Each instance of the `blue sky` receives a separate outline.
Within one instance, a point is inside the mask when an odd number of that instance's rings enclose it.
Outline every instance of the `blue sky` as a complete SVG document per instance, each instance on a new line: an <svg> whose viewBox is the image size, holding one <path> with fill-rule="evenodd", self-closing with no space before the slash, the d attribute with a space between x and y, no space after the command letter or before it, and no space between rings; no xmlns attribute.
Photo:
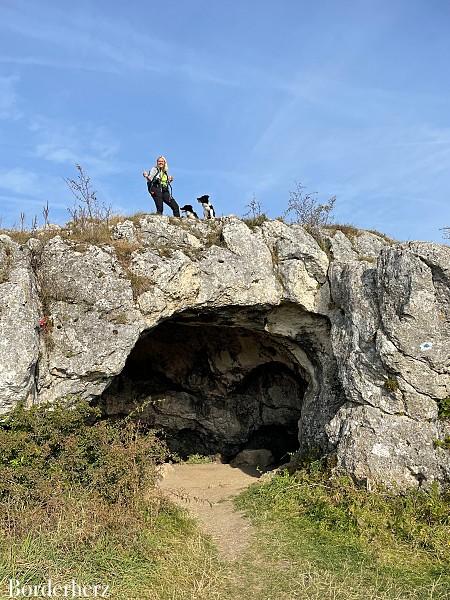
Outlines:
<svg viewBox="0 0 450 600"><path fill-rule="evenodd" d="M253 194L272 218L283 213L297 180L324 200L336 194L336 221L379 230L399 239L443 240L440 228L450 224L450 2L446 0L343 0L310 2L305 0L243 0L239 3L216 0L121 1L89 0L0 0L0 215L3 227L17 223L20 210L25 212L28 222L49 201L52 222L66 222L72 199L63 177L75 177L75 163L81 164L92 179L100 199L122 213L155 210L141 174L161 153L167 156L174 180L174 197L181 203L192 203L198 195L209 193L219 214L243 214Z"/></svg>

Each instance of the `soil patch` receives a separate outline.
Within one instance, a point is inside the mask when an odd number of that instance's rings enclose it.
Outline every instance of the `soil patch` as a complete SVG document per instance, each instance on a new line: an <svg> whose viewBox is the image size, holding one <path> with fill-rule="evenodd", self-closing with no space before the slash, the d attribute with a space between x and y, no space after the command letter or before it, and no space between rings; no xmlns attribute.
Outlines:
<svg viewBox="0 0 450 600"><path fill-rule="evenodd" d="M187 464L165 465L160 487L176 504L185 508L200 521L203 530L210 535L216 544L222 557L233 561L245 550L249 543L252 535L252 527L249 521L233 507L233 497L256 481L260 475L256 470L233 468L228 464L208 463L206 464Z"/></svg>

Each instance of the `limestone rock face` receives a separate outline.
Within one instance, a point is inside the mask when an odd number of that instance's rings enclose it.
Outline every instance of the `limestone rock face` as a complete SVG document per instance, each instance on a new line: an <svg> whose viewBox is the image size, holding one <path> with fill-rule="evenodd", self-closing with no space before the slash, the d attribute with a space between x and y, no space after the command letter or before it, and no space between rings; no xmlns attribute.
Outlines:
<svg viewBox="0 0 450 600"><path fill-rule="evenodd" d="M2 235L0 239L0 405L3 413L20 402L31 403L37 398L37 386L39 350L40 341L38 332L39 310L39 301L32 269L29 249L12 242L8 236Z"/></svg>
<svg viewBox="0 0 450 600"><path fill-rule="evenodd" d="M434 446L450 433L449 421L438 417L438 407L449 396L450 382L450 277L450 248L426 243L411 243L381 249L377 266L369 269L363 262L333 263L330 271L331 295L339 310L334 319L331 336L335 355L342 359L338 361L340 376L348 402L339 409L327 428L331 441L337 444L339 461L348 471L377 480L377 473L391 471L391 477L401 488L435 479L444 480L450 477L450 453Z"/></svg>
<svg viewBox="0 0 450 600"><path fill-rule="evenodd" d="M130 281L124 276L124 272L115 255L109 247L103 248L92 245L79 245L64 241L58 236L49 241L44 247L35 250L38 257L37 277L38 295L42 303L42 312L51 315L51 330L47 335L48 341L40 363L39 374L39 401L51 401L70 394L88 398L101 393L112 376L122 369L127 355L131 350L143 325L142 315L135 308Z"/></svg>
<svg viewBox="0 0 450 600"><path fill-rule="evenodd" d="M445 408L450 401L450 247L421 242L395 244L375 232L331 228L309 233L301 227L270 220L252 229L236 217L201 221L146 215L116 224L104 244L74 241L62 228L21 245L6 235L0 236L0 409L3 413L19 402L45 402L76 395L97 402L110 417L136 411L153 427L163 429L174 451L233 454L267 448L278 462L289 450L293 435L301 450L315 449L336 454L338 466L361 480L379 481L402 488L450 481L450 453L440 442L450 435L450 425Z"/></svg>

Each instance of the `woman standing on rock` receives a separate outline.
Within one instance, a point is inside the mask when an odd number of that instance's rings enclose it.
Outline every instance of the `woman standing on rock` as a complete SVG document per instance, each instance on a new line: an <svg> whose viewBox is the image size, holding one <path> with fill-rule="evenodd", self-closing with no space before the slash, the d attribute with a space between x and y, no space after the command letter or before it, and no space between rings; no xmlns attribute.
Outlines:
<svg viewBox="0 0 450 600"><path fill-rule="evenodd" d="M163 215L163 203L167 204L172 209L174 217L180 217L180 213L178 204L172 196L170 183L174 180L172 176L168 174L168 167L166 159L164 156L159 156L156 162L156 166L152 167L150 172L144 171L143 175L147 180L147 186L150 194L155 202L157 214Z"/></svg>

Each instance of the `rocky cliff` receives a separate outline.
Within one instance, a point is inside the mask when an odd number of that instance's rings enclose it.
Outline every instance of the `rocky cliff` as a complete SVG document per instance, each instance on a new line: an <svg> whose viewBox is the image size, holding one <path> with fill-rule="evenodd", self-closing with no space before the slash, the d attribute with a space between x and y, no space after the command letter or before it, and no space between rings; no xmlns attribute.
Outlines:
<svg viewBox="0 0 450 600"><path fill-rule="evenodd" d="M314 232L314 237L300 226L269 220L252 229L235 217L207 222L147 216L116 223L110 238L94 244L76 239L67 230L38 236L20 244L7 235L0 235L0 405L3 412L20 402L31 404L75 395L98 402L109 416L139 411L140 418L164 431L176 452L217 452L230 457L243 448L270 447L278 459L295 447L335 453L338 466L362 480L380 481L403 488L450 481L449 422L450 402L450 247L427 243L396 244L375 233L329 229Z"/></svg>

